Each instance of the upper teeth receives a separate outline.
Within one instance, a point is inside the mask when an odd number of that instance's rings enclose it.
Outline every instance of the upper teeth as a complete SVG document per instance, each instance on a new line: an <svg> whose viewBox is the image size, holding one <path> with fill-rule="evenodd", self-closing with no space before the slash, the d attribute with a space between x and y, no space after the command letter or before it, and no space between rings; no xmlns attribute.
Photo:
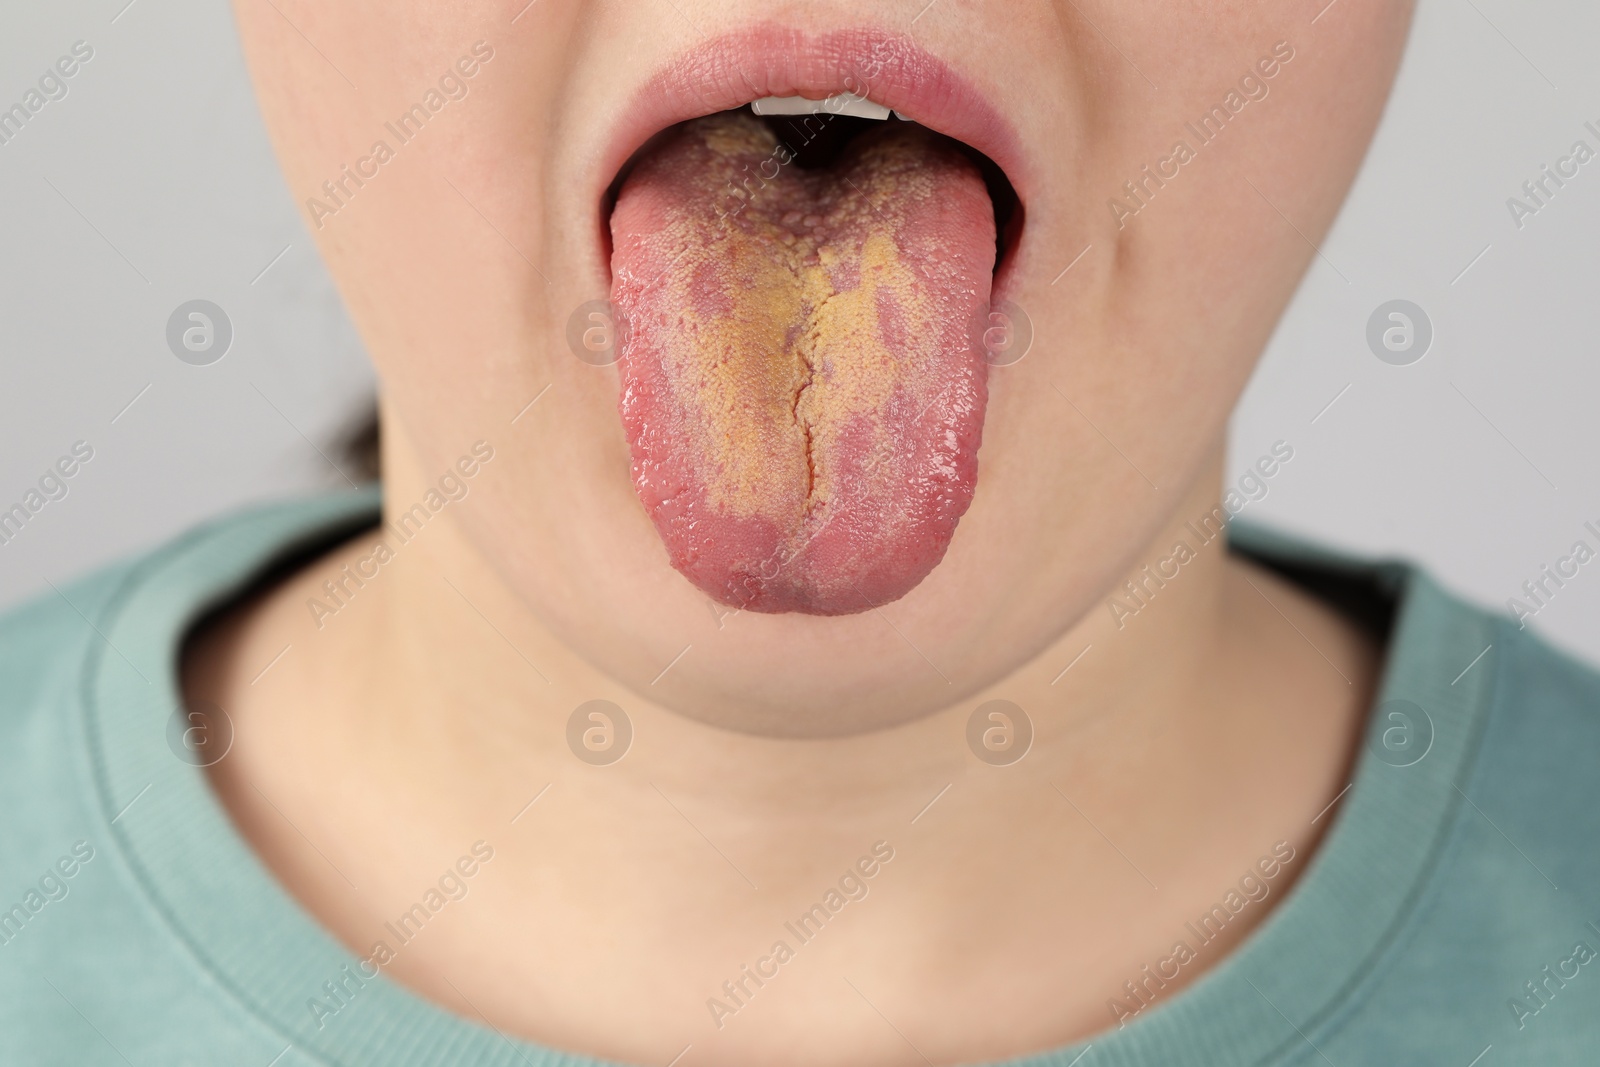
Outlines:
<svg viewBox="0 0 1600 1067"><path fill-rule="evenodd" d="M798 96L784 97L768 97L753 101L751 105L755 114L767 116L799 115L825 113L886 121L891 112L888 108L848 92L839 94L820 100L813 100Z"/></svg>

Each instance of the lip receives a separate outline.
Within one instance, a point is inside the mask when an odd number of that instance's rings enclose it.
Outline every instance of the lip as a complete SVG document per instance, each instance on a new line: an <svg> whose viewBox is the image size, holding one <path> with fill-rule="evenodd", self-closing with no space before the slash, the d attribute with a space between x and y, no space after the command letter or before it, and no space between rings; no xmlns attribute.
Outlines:
<svg viewBox="0 0 1600 1067"><path fill-rule="evenodd" d="M628 160L652 137L671 126L698 117L738 108L765 96L803 96L818 99L849 91L899 112L902 116L981 152L1003 171L1025 212L1034 170L1013 125L970 79L905 35L866 25L814 34L770 22L706 40L671 60L636 89L599 162L594 200L602 249L610 250L606 191ZM997 296L1003 291L1014 257L1008 257L994 283Z"/></svg>

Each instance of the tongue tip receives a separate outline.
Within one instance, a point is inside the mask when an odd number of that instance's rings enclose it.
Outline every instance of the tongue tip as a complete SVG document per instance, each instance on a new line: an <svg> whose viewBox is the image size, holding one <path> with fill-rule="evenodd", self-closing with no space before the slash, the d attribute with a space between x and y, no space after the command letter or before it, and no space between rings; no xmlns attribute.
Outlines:
<svg viewBox="0 0 1600 1067"><path fill-rule="evenodd" d="M868 576L859 581L841 585L836 576L827 589L799 578L766 580L755 574L712 577L705 581L690 578L700 590L726 606L761 614L802 614L826 617L836 617L863 613L899 600L918 586L938 563L937 558L927 565L916 567L913 573Z"/></svg>
<svg viewBox="0 0 1600 1067"><path fill-rule="evenodd" d="M922 510L925 516L912 526L865 522L859 513L836 524L819 523L802 537L764 521L733 520L713 512L703 522L694 519L700 508L679 498L654 515L674 568L715 602L740 610L763 614L793 613L820 616L842 616L862 613L899 600L917 588L945 558L959 522L971 500L976 473L972 462L954 487L946 486L937 503Z"/></svg>

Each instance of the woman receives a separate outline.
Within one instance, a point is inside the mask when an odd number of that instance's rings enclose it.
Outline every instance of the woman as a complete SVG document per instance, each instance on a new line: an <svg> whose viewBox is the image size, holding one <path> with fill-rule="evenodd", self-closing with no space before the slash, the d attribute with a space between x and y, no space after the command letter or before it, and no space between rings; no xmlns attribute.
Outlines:
<svg viewBox="0 0 1600 1067"><path fill-rule="evenodd" d="M1400 564L1355 561L1226 523L1295 453L1287 437L1245 471L1223 470L1227 414L1352 179L1387 95L1411 13L1399 0L1345 0L1328 8L1153 3L805 5L492 0L248 3L237 13L260 100L287 175L381 374L382 487L234 516L15 612L3 625L5 868L0 976L8 1062L299 1064L955 1064L1028 1056L1065 1064L1590 1063L1600 1034L1600 881L1595 675Z"/></svg>

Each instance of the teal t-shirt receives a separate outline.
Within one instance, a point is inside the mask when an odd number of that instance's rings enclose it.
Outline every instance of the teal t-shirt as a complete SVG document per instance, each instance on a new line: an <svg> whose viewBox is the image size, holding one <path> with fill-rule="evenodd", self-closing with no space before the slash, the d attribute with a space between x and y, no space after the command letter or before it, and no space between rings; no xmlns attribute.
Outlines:
<svg viewBox="0 0 1600 1067"><path fill-rule="evenodd" d="M1387 663L1351 788L1321 817L1332 825L1295 886L1245 942L1188 988L1155 1001L1122 1028L1113 1021L1094 1039L1021 1061L1060 1067L1434 1064L1456 1067L1600 1065L1600 676L1504 620L1465 605L1404 564L1354 562L1240 526L1231 543L1385 632ZM595 1062L516 1040L427 1003L381 976L354 985L334 1016L307 1006L359 962L318 926L273 879L233 829L186 744L175 669L182 640L195 621L274 571L376 521L377 494L367 491L270 508L215 523L148 555L42 597L0 621L0 1065L223 1065L241 1067L488 1065L547 1067Z"/></svg>

